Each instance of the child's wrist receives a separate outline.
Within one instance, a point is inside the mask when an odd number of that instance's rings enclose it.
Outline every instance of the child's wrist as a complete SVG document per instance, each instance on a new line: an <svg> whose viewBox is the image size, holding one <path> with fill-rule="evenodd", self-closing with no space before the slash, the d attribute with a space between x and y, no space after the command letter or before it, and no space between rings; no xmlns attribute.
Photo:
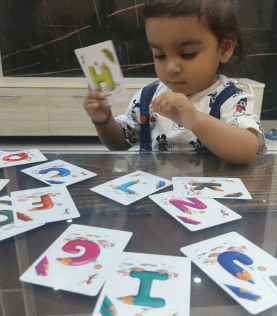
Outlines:
<svg viewBox="0 0 277 316"><path fill-rule="evenodd" d="M105 125L110 119L112 115L112 114L111 110L110 110L107 116L104 120L99 122L91 120L93 124L98 126Z"/></svg>

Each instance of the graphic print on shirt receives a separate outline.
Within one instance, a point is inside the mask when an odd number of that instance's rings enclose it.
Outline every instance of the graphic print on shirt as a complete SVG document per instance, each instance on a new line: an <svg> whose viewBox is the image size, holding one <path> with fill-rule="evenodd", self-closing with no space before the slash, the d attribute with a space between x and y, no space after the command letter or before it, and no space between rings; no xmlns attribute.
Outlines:
<svg viewBox="0 0 277 316"><path fill-rule="evenodd" d="M158 145L159 151L171 151L172 149L172 147L168 145L166 138L167 138L165 134L161 134L163 135L158 135L156 138L157 142L158 140Z"/></svg>
<svg viewBox="0 0 277 316"><path fill-rule="evenodd" d="M131 113L127 115L128 118L134 122L135 126L139 126L140 125L138 121L136 112L135 111L136 108L140 108L140 104L135 102L137 101L135 99L133 102L132 110L131 108Z"/></svg>
<svg viewBox="0 0 277 316"><path fill-rule="evenodd" d="M239 125L237 119L238 118L233 119L233 122L230 124L233 126L239 127Z"/></svg>
<svg viewBox="0 0 277 316"><path fill-rule="evenodd" d="M173 123L172 130L175 131L182 130L186 130L186 128L182 126L177 124L178 123Z"/></svg>
<svg viewBox="0 0 277 316"><path fill-rule="evenodd" d="M195 141L190 141L189 144L193 146L196 151L200 150L204 150L207 149L197 137L196 143Z"/></svg>
<svg viewBox="0 0 277 316"><path fill-rule="evenodd" d="M210 97L210 101L209 106L211 108L213 103L214 103L217 96L217 91L213 92L207 95Z"/></svg>
<svg viewBox="0 0 277 316"><path fill-rule="evenodd" d="M158 121L158 117L154 112L153 115L150 116L150 125L156 126Z"/></svg>
<svg viewBox="0 0 277 316"><path fill-rule="evenodd" d="M135 133L134 133L130 127L130 126L127 125L127 128L124 128L123 126L123 128L125 135L126 140L128 139L130 143L130 144L134 144L138 142L139 139L138 138Z"/></svg>
<svg viewBox="0 0 277 316"><path fill-rule="evenodd" d="M247 102L247 98L243 98L241 99L240 99L237 105L234 113L232 114L236 117L242 116L245 115L249 115L251 114L246 114Z"/></svg>

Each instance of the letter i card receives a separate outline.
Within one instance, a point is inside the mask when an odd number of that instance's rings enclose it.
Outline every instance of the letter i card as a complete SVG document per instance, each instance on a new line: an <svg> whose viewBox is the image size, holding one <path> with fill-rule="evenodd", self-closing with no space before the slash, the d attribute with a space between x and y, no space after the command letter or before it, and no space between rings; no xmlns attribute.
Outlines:
<svg viewBox="0 0 277 316"><path fill-rule="evenodd" d="M129 101L128 95L127 91L123 82L123 77L119 61L118 60L114 46L112 41L111 40L93 45L87 47L74 50L75 53L85 75L92 90L100 90L105 93L109 93L109 96L107 98L109 105L112 105Z"/></svg>
<svg viewBox="0 0 277 316"><path fill-rule="evenodd" d="M185 316L190 315L190 290L191 268L191 262L188 258L138 253L133 253L123 252L119 259L115 269L110 275L102 290L92 316L119 315L117 316L134 315L160 316L179 315Z"/></svg>
<svg viewBox="0 0 277 316"><path fill-rule="evenodd" d="M219 202L213 199L189 198L177 198L174 191L151 195L149 197L184 226L190 230L195 231L214 226L237 220L242 218L240 215L230 209Z"/></svg>
<svg viewBox="0 0 277 316"><path fill-rule="evenodd" d="M251 314L257 314L270 308L277 305L277 289L270 278L277 275L277 259L272 256L242 236L235 232L231 232L223 235L181 248L180 250L188 257L227 293L241 305Z"/></svg>
<svg viewBox="0 0 277 316"><path fill-rule="evenodd" d="M20 280L26 282L82 294L90 296L97 295L106 279L109 271L113 268L133 233L122 231L74 224L69 226L59 238L21 275Z"/></svg>

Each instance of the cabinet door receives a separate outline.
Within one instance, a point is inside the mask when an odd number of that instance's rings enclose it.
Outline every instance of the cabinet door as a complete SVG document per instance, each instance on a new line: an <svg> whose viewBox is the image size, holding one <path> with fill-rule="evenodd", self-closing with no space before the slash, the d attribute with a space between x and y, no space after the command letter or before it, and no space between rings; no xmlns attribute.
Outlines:
<svg viewBox="0 0 277 316"><path fill-rule="evenodd" d="M49 136L49 131L48 114L46 94L46 89L38 88L0 88L0 135L5 136Z"/></svg>
<svg viewBox="0 0 277 316"><path fill-rule="evenodd" d="M84 108L84 101L89 89L56 88L58 89L50 88L47 91L47 95L49 119L50 133L51 136L65 135L72 136L82 136L97 135L96 130L90 118ZM112 110L113 115L123 114L127 108L129 101L121 104L113 105ZM130 100L133 95L134 91L130 91Z"/></svg>

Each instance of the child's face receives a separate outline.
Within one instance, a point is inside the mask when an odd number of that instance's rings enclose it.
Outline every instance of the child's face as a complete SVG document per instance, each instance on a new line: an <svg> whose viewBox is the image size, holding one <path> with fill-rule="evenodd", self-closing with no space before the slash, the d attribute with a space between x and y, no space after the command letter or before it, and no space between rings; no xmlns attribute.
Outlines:
<svg viewBox="0 0 277 316"><path fill-rule="evenodd" d="M146 32L149 44L153 52L156 72L161 81L175 92L187 95L194 94L211 86L216 80L216 74L220 61L225 64L224 53L215 36L197 17L191 15L183 17L158 17L146 19Z"/></svg>

